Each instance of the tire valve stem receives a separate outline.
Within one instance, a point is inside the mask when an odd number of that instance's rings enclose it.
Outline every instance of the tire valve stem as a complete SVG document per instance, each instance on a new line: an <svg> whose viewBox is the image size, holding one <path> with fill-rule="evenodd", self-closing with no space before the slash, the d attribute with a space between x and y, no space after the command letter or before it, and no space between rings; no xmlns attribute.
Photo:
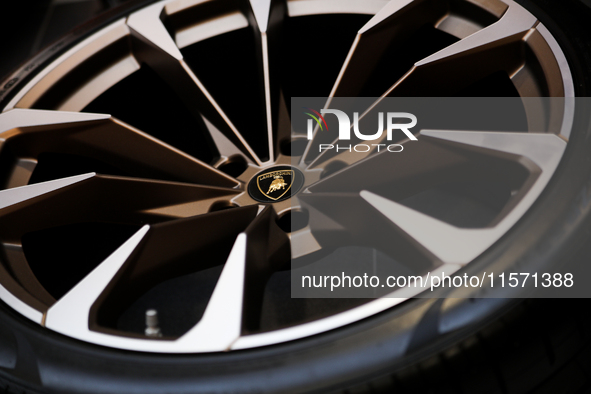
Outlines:
<svg viewBox="0 0 591 394"><path fill-rule="evenodd" d="M162 337L162 333L159 326L158 317L158 312L154 309L147 310L145 315L146 317L146 324L145 335L149 337L157 338L158 337Z"/></svg>

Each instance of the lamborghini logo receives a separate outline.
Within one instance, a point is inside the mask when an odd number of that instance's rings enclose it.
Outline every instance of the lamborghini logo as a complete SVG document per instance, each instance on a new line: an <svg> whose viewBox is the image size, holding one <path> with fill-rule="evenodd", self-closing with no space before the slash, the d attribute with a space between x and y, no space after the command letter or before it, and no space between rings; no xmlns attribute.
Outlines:
<svg viewBox="0 0 591 394"><path fill-rule="evenodd" d="M304 177L300 170L295 167L285 165L268 168L260 172L252 177L248 185L248 194L255 200L262 203L277 203L289 199L300 190L304 183Z"/></svg>
<svg viewBox="0 0 591 394"><path fill-rule="evenodd" d="M260 192L268 198L275 201L281 199L291 188L295 175L293 170L280 170L278 171L271 171L257 176L257 185Z"/></svg>

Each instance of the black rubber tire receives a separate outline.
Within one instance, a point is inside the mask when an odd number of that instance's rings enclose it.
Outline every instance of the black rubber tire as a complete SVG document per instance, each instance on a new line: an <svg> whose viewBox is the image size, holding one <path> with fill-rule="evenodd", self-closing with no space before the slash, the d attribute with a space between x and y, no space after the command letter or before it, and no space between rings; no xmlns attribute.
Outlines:
<svg viewBox="0 0 591 394"><path fill-rule="evenodd" d="M525 300L490 298L463 300L453 303L440 299L416 299L357 323L320 335L275 346L220 354L194 355L168 355L128 352L83 343L41 328L0 303L0 389L8 393L100 393L119 394L243 392L363 392L466 393L585 392L589 387L589 321L591 317L586 300ZM578 113L577 133L573 134L563 161L544 193L521 221L494 246L465 269L468 274L501 271L504 266L518 264L542 271L560 261L568 261L575 266L591 255L588 240L591 229L591 156L591 135L589 113ZM571 0L556 2L522 0L524 4L551 30L565 51L575 78L577 96L588 96L591 85L591 33L588 28L591 12L582 2ZM5 103L32 75L65 49L96 29L150 1L140 1L129 4L67 36L15 72L0 91L1 103ZM502 298L502 290L495 289L489 295Z"/></svg>

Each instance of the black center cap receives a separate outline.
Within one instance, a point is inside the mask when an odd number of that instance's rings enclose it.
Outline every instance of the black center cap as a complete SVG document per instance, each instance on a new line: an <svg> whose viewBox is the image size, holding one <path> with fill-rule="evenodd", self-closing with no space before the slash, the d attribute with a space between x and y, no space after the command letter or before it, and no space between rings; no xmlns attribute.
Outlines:
<svg viewBox="0 0 591 394"><path fill-rule="evenodd" d="M248 186L248 191L250 196L257 201L267 203L279 202L287 199L299 191L304 182L303 174L296 168L289 166L279 166L267 169L259 173L252 178Z"/></svg>

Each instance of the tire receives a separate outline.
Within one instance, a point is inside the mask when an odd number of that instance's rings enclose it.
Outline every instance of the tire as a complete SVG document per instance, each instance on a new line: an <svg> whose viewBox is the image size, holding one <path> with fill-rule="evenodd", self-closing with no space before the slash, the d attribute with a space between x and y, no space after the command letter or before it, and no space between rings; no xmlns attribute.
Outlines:
<svg viewBox="0 0 591 394"><path fill-rule="evenodd" d="M588 378L591 367L591 332L588 328L591 318L587 300L505 298L504 289L490 289L491 298L450 298L414 299L354 323L316 335L283 343L250 349L204 354L166 354L115 349L74 339L44 328L22 316L5 303L0 303L0 389L7 393L102 393L106 394L157 393L319 392L352 393L376 392L417 393L591 393L591 383ZM470 275L479 275L483 272L502 272L505 267L532 267L541 272L561 261L574 272L589 258L591 247L587 240L591 230L591 200L587 197L591 186L591 119L589 113L577 112L575 130L563 159L543 193L520 221L493 246L462 270ZM564 51L572 71L577 97L588 97L591 87L591 34L587 26L591 9L580 1L521 0L521 4L536 16L552 33ZM120 7L77 29L21 67L4 82L0 95L2 108L42 69L68 49L102 27L153 2L139 1Z"/></svg>

